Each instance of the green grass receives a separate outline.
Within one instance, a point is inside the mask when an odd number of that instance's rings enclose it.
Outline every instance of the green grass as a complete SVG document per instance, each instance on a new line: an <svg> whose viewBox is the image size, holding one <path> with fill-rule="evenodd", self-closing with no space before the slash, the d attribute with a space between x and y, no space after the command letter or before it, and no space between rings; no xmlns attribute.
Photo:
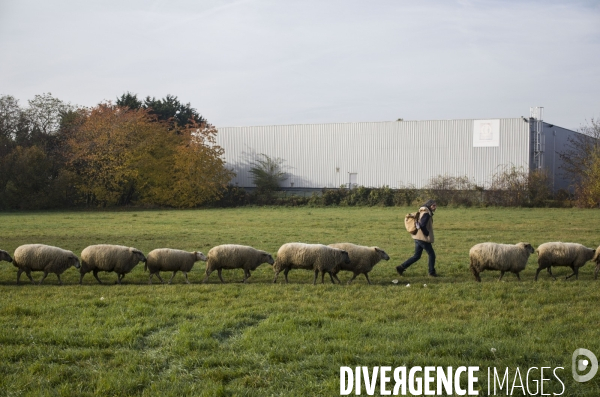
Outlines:
<svg viewBox="0 0 600 397"><path fill-rule="evenodd" d="M595 248L600 242L600 217L598 211L567 209L438 209L435 218L437 269L442 278L427 278L426 254L400 278L393 268L413 254L413 241L404 230L403 218L410 208L246 208L230 210L0 213L0 248L11 252L22 243L46 243L74 251L77 255L89 244L110 243L137 247L146 253L161 246L206 252L215 245L227 243L247 244L274 254L282 243L297 241L326 244L347 241L384 248L392 260L378 264L370 275L372 286L360 275L352 285L312 284L312 272L295 270L289 273L290 284L272 284L273 272L269 265L261 265L244 286L242 270L223 271L224 285L213 272L208 284L201 284L205 264L199 261L189 276L192 285L186 285L180 273L171 285L149 285L142 266L137 266L118 287L115 273L99 273L107 285L99 285L90 273L79 287L77 270L69 269L61 277L66 285L58 286L55 275L49 275L41 287L27 283L16 287L16 268L5 262L0 262L0 396L8 395L161 395L254 396L277 395L339 395L339 366L479 366L481 395L487 395L487 367L520 369L524 374L529 367L565 367L559 372L566 388L565 396L600 396L600 374L588 383L574 383L571 374L571 354L576 348L585 347L600 356L600 281L593 280L593 266L589 263L581 269L578 281L564 279L571 269L555 268L556 282L543 272L535 284L536 255L532 255L519 283L513 274L506 274L503 282L497 283L498 272L483 272L481 284L475 282L468 268L468 250L475 243L489 241L508 243L527 241L535 246L548 241L573 241ZM544 393L560 392L562 388L558 382L547 382ZM342 282L351 278L349 273L339 273ZM38 281L41 273L32 273Z"/></svg>

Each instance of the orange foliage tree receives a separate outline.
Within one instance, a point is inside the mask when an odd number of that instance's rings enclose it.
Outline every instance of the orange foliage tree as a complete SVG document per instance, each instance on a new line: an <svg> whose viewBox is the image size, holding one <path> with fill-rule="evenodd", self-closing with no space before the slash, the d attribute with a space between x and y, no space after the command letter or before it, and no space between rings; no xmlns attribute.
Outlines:
<svg viewBox="0 0 600 397"><path fill-rule="evenodd" d="M75 178L76 186L88 204L96 204L105 206L134 204L163 205L175 207L191 207L207 203L217 198L232 176L231 172L227 171L221 158L223 150L214 144L215 130L204 125L191 125L175 128L167 122L159 121L146 109L130 109L105 103L82 112L82 121L78 127L73 129L68 140L70 154L69 167Z"/></svg>

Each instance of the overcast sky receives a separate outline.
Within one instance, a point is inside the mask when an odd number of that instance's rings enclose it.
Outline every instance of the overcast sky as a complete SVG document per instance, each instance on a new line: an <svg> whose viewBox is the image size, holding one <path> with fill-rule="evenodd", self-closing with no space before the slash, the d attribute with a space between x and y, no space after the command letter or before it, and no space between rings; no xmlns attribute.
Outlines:
<svg viewBox="0 0 600 397"><path fill-rule="evenodd" d="M170 93L195 108L216 127L235 126L367 121L505 118L529 115L530 106L544 106L544 120L566 128L577 129L593 118L600 118L600 1L569 1L387 0L264 0L116 1L0 0L0 95L13 95L24 105L37 94L48 93L73 105L91 106L128 92L161 98Z"/></svg>

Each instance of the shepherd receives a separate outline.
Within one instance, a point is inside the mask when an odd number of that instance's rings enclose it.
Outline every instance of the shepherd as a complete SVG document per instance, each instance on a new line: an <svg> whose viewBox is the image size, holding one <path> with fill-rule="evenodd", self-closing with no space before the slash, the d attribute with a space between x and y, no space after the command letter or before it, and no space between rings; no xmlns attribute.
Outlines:
<svg viewBox="0 0 600 397"><path fill-rule="evenodd" d="M432 245L434 241L433 218L434 213L437 207L435 200L429 200L419 208L419 218L417 228L418 230L412 237L415 243L415 251L413 256L400 265L396 267L397 272L401 275L414 263L418 261L421 257L423 250L427 252L429 258L428 263L428 271L430 277L438 277L435 268L435 262L436 256Z"/></svg>

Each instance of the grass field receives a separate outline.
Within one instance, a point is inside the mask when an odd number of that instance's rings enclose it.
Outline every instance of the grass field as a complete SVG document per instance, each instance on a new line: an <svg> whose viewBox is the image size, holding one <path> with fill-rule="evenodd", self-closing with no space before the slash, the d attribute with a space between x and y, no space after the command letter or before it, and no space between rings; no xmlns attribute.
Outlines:
<svg viewBox="0 0 600 397"><path fill-rule="evenodd" d="M208 284L201 284L205 264L200 261L189 275L191 286L178 273L172 285L147 284L148 276L139 264L119 287L114 273L99 273L106 285L99 285L90 272L78 286L79 272L71 268L62 275L64 286L58 286L55 275L49 275L42 286L31 285L23 274L22 285L16 286L16 267L0 261L0 396L49 395L160 396L325 396L340 395L340 366L479 366L479 395L487 395L487 367L510 368L512 377L517 366L524 376L529 367L565 367L557 372L565 386L564 396L600 396L600 374L587 383L576 383L571 375L571 355L576 348L586 348L600 356L600 282L593 279L593 264L588 264L580 270L579 280L564 280L570 269L554 268L555 282L544 271L534 283L537 255L532 255L519 283L511 273L498 283L498 273L484 271L481 283L476 283L468 268L468 249L477 242L491 241L507 243L526 241L536 246L546 241L572 241L596 248L600 243L600 212L591 210L563 209L461 209L439 208L435 216L438 279L427 278L426 254L400 278L393 268L413 254L413 241L403 228L403 216L410 208L245 208L228 210L0 213L0 248L12 254L17 246L28 243L44 243L68 249L79 255L88 244L108 243L135 246L146 253L155 248L168 247L207 252L213 246L226 243L246 244L275 254L282 243L297 241L326 244L347 241L384 248L392 260L378 264L370 275L372 286L360 275L352 285L312 284L312 272L297 270L289 272L290 284L272 284L273 269L265 263L255 271L247 284L241 284L243 270L223 271L224 285L213 272ZM561 382L545 381L544 393L561 393ZM343 283L351 277L350 273L339 273ZM41 273L32 273L38 281Z"/></svg>

